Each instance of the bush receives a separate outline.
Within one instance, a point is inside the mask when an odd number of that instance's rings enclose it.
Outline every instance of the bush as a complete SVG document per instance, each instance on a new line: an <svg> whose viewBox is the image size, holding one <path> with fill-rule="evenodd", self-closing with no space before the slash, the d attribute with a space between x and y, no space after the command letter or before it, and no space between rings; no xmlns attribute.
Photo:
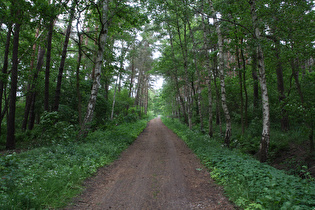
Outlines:
<svg viewBox="0 0 315 210"><path fill-rule="evenodd" d="M25 132L20 132L16 134L16 139L19 144L27 144L29 148L34 148L42 146L46 146L53 145L65 142L71 142L75 141L77 135L78 129L77 125L74 125L68 122L64 121L60 121L60 114L57 112L44 112L40 120L40 123L36 125L33 130L28 130Z"/></svg>

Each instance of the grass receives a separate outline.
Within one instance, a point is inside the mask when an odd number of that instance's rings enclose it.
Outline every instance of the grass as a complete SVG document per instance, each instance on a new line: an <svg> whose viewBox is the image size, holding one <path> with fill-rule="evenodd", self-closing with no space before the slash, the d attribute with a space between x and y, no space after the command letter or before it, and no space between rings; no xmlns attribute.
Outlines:
<svg viewBox="0 0 315 210"><path fill-rule="evenodd" d="M250 156L243 154L239 149L230 150L222 146L219 142L214 139L210 139L207 135L202 134L198 131L189 130L186 125L184 125L177 120L171 119L163 118L163 122L179 136L194 152L201 160L204 165L211 171L211 177L224 187L225 191L231 200L238 206L245 209L314 209L315 205L315 183L311 181L287 174L283 171L278 170L266 164L263 164Z"/></svg>
<svg viewBox="0 0 315 210"><path fill-rule="evenodd" d="M37 148L18 154L14 153L0 156L0 209L42 209L59 208L67 204L72 197L79 193L82 189L81 185L83 180L95 173L99 167L107 165L117 158L122 151L130 145L143 130L146 126L147 120L142 120L135 123L114 126L109 130L99 130L89 134L88 137L81 142L77 142L73 139L68 139L62 143L58 142L56 145Z"/></svg>

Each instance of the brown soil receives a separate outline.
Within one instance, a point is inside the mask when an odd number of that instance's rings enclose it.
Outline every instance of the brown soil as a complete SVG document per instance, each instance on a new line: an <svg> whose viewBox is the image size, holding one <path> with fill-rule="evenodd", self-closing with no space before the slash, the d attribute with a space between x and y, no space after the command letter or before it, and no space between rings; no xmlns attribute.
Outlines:
<svg viewBox="0 0 315 210"><path fill-rule="evenodd" d="M205 168L201 165L200 161L185 144L181 139L163 124L159 118L149 121L148 126L144 131L130 147L122 153L121 157L111 165L107 167L101 168L95 176L85 182L86 190L79 196L74 199L73 204L64 209L126 209L130 210L151 209L213 209L236 209L223 194L222 188L216 185Z"/></svg>

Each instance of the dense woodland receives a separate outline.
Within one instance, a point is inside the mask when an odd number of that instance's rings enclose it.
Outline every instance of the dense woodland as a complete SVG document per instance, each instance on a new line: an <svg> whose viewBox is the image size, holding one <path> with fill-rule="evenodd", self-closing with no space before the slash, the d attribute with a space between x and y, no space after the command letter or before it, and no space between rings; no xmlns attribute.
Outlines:
<svg viewBox="0 0 315 210"><path fill-rule="evenodd" d="M2 70L1 83L1 143L6 142L6 149L14 149L17 143L27 140L36 140L53 127L59 127L52 133L65 133L79 131L78 135L84 137L89 130L94 130L109 123L116 124L120 121L133 121L147 114L150 83L151 79L148 73L153 62L150 35L142 32L142 26L149 22L143 10L138 3L125 1L101 1L97 2L89 1L22 1L1 1L1 66ZM48 135L44 138L53 138Z"/></svg>
<svg viewBox="0 0 315 210"><path fill-rule="evenodd" d="M297 143L308 139L308 149L311 154L314 150L313 134L314 120L314 39L314 6L312 1L203 1L175 1L155 4L152 8L155 26L161 30L166 38L161 43L161 56L154 66L154 70L165 78L166 82L160 94L166 103L164 109L168 115L181 118L190 128L197 127L202 131L208 133L210 137L221 134L227 147L242 147L249 152L257 155L261 162L267 161L271 140L273 146L281 142L288 146L288 141L284 143L279 135L286 135L291 132L299 132L293 142ZM278 135L272 135L277 131ZM235 131L231 128L236 126Z"/></svg>
<svg viewBox="0 0 315 210"><path fill-rule="evenodd" d="M261 162L268 160L268 150L273 139L271 129L283 132L298 131L302 138L308 137L309 152L314 152L313 129L314 125L314 5L312 1L231 1L227 0L217 1L112 1L64 1L60 0L46 1L1 1L1 83L0 88L1 106L1 142L6 145L6 149L15 149L16 142L30 140L36 142L51 126L60 128L54 132L78 132L78 137L84 137L89 130L120 121L137 120L148 113L149 103L156 113L163 109L163 114L180 118L191 128L198 126L202 132L207 132L209 136L222 135L226 146L239 147L246 144L256 145L249 152L257 153ZM166 80L161 91L152 91L152 74L161 75ZM154 60L152 54L160 50L161 56ZM233 131L234 124L239 126L238 131Z"/></svg>
<svg viewBox="0 0 315 210"><path fill-rule="evenodd" d="M0 5L0 150L30 149L47 145L58 146L62 142L87 142L100 131L114 131L116 126L149 118L152 113L179 119L192 130L207 134L209 139L214 139L227 148L236 148L243 152L252 154L261 162L271 161L284 151L289 152L293 145L304 145L302 166L313 168L314 156L315 75L314 70L315 11L314 1L304 0L265 0L261 1L251 0L165 0L99 0L1 0ZM164 78L163 87L158 90L152 89L156 76Z"/></svg>

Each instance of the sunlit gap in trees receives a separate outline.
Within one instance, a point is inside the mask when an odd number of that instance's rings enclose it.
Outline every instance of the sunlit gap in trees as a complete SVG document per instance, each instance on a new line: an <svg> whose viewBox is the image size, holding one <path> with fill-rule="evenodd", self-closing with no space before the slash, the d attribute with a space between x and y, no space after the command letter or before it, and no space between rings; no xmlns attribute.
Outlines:
<svg viewBox="0 0 315 210"><path fill-rule="evenodd" d="M163 82L164 82L164 78L161 76L154 76L154 80L153 89L157 90L162 88ZM158 48L154 48L156 49L153 52L153 59L157 59L161 57L162 54L161 53L159 49ZM156 45L160 45L161 44L160 41L157 41Z"/></svg>

